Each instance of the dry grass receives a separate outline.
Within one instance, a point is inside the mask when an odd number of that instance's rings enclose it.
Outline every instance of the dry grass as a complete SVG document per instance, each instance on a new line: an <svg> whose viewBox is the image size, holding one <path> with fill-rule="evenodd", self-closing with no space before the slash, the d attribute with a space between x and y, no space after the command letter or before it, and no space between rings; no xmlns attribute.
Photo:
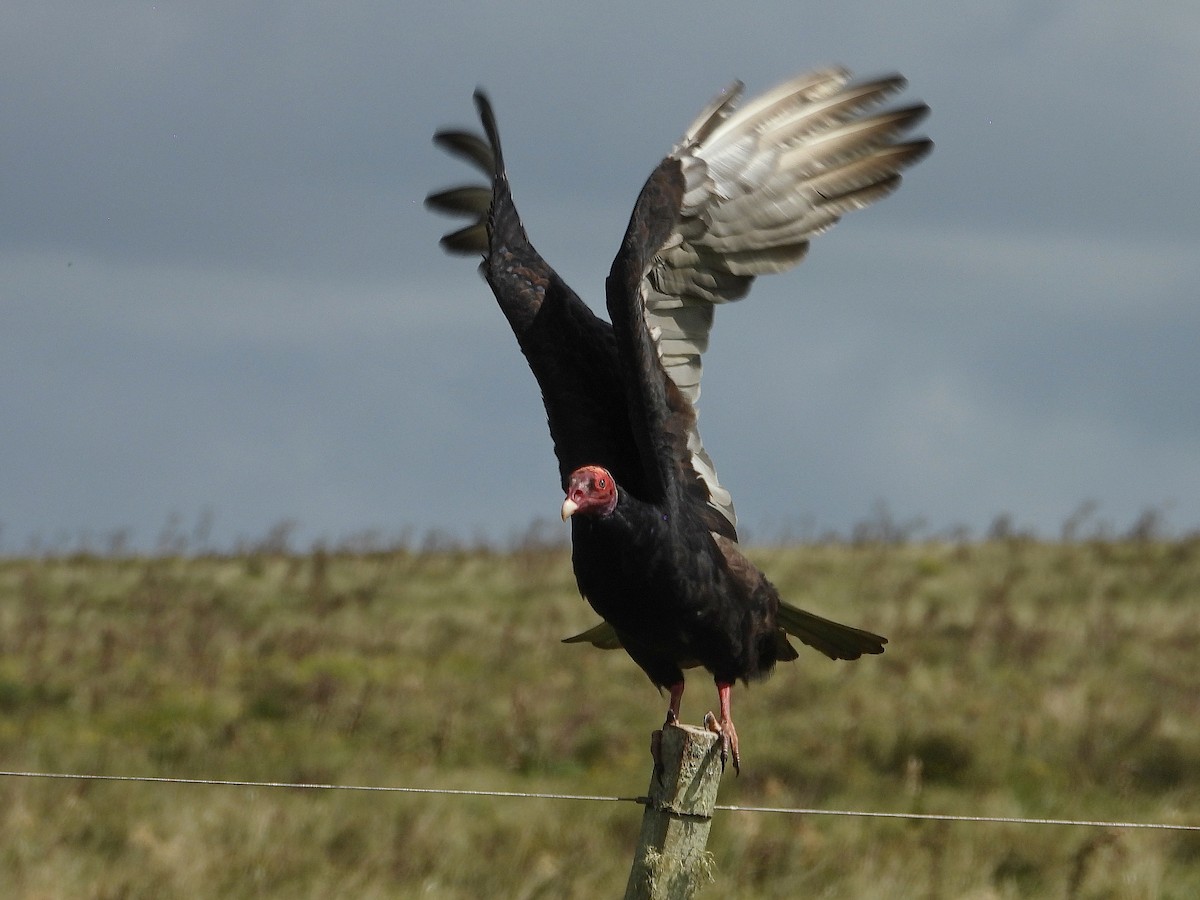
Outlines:
<svg viewBox="0 0 1200 900"><path fill-rule="evenodd" d="M558 643L593 620L574 589L566 552L531 540L509 553L456 548L286 555L267 545L230 558L34 559L0 562L0 766L6 769L631 795L643 791L649 772L646 741L665 704L624 656ZM735 692L744 774L723 784L721 803L1200 823L1200 540L1146 537L1047 544L1010 535L979 543L838 543L754 552L786 596L810 608L888 634L885 656L839 665L810 652L766 683ZM635 805L18 779L0 779L0 882L12 897L591 897L622 890L641 813ZM1151 898L1200 896L1200 837L1193 834L725 813L712 828L717 891L742 897L818 896ZM684 718L697 721L713 700L708 680L697 674L684 701Z"/></svg>

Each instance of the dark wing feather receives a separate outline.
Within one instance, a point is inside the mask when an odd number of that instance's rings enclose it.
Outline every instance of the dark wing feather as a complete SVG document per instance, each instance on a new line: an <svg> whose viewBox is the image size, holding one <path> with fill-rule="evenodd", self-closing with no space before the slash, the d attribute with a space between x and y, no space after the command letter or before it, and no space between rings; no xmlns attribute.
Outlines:
<svg viewBox="0 0 1200 900"><path fill-rule="evenodd" d="M494 175L497 168L495 155L491 145L477 134L457 130L443 129L434 134L434 142L450 154L462 158L473 165L490 178Z"/></svg>
<svg viewBox="0 0 1200 900"><path fill-rule="evenodd" d="M668 514L678 513L688 493L701 493L700 501L707 499L707 490L692 468L686 435L695 428L693 408L663 369L656 337L647 327L645 306L642 296L643 285L656 254L673 235L685 188L680 162L668 156L648 179L636 202L622 245L613 263L606 284L607 304L619 352L633 434L647 479L647 492L636 495L639 500L664 508Z"/></svg>
<svg viewBox="0 0 1200 900"><path fill-rule="evenodd" d="M425 204L435 211L471 219L466 226L442 237L442 246L450 252L482 254L481 268L539 384L564 486L571 471L585 464L603 464L621 481L639 489L644 480L631 434L611 326L597 317L545 262L530 243L513 202L492 107L484 92L476 91L475 98L485 137L461 130L442 130L434 138L439 146L483 171L490 183L483 185L466 185L431 193Z"/></svg>

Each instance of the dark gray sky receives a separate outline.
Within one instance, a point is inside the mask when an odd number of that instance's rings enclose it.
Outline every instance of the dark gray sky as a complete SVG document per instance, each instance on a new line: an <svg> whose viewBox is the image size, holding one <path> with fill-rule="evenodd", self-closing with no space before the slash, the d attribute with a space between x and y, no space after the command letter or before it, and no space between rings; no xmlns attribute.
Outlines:
<svg viewBox="0 0 1200 900"><path fill-rule="evenodd" d="M804 69L836 61L864 75L900 70L934 111L925 128L938 146L893 199L843 220L793 273L761 280L748 300L720 310L706 367L701 429L751 539L850 527L883 501L896 519L982 530L1000 512L1049 536L1085 501L1120 529L1154 506L1174 529L1200 528L1200 8L1189 0L1038 2L766 3L430 4L418 14L400 4L81 4L17 0L0 9L0 422L0 551L76 543L127 527L135 544L148 547L173 515L187 528L209 514L214 544L260 536L281 519L298 522L297 540L436 529L503 540L540 518L554 520L559 500L556 471L534 382L472 261L442 257L435 242L448 223L422 209L425 192L460 181L466 170L429 143L438 125L472 123L471 89L485 85L496 106L517 201L535 244L584 297L602 308L602 282L640 184L704 103L736 76L754 93Z"/></svg>

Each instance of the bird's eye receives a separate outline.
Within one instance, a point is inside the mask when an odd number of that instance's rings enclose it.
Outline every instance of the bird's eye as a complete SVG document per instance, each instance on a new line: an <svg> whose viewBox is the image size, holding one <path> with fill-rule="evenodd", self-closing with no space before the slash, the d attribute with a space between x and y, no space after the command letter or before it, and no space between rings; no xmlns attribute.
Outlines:
<svg viewBox="0 0 1200 900"><path fill-rule="evenodd" d="M601 490L607 489L607 484L606 479L600 478L597 482L597 488Z"/></svg>

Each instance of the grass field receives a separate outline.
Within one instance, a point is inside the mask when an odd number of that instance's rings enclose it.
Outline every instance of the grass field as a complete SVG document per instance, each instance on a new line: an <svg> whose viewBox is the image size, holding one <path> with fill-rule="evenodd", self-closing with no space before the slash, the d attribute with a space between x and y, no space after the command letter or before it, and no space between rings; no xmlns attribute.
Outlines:
<svg viewBox="0 0 1200 900"><path fill-rule="evenodd" d="M644 793L649 774L648 739L666 704L626 657L558 642L594 620L574 588L566 551L533 542L507 553L451 547L366 553L248 553L227 557L17 559L0 562L0 767L6 770L628 795ZM744 771L722 783L720 803L1200 824L1200 538L1129 538L1053 543L1014 537L976 542L845 542L752 551L787 597L816 611L884 633L891 641L883 657L836 664L809 650L767 682L734 692ZM5 898L288 897L603 897L622 892L642 811L632 804L37 779L0 777L0 884ZM1200 833L800 816L724 812L713 825L714 897L1187 898L1200 896ZM684 699L684 720L697 722L716 697L707 678L697 672Z"/></svg>

